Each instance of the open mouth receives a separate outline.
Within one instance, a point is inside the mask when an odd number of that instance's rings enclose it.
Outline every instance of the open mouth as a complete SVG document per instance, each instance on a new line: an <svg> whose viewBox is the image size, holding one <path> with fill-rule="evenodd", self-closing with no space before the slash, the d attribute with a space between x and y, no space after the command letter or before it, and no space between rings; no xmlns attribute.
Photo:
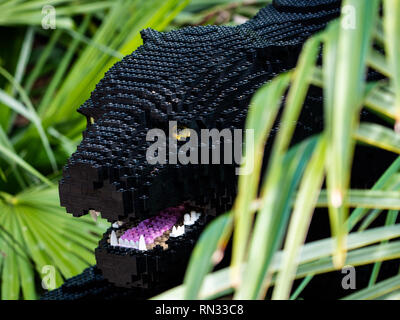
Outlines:
<svg viewBox="0 0 400 320"><path fill-rule="evenodd" d="M157 246L161 246L164 250L168 249L168 240L171 238L178 238L191 233L193 226L200 223L202 219L202 213L194 210L189 211L185 206L166 208L157 215L133 224L118 222L114 223L107 242L113 247L118 247L131 249L141 251L153 250Z"/></svg>
<svg viewBox="0 0 400 320"><path fill-rule="evenodd" d="M160 282L165 285L182 281L182 277L194 245L205 226L211 218L204 208L186 203L181 205L167 208L148 218L114 222L111 227L107 230L95 251L97 266L108 280L118 286L125 287L132 287L155 288Z"/></svg>

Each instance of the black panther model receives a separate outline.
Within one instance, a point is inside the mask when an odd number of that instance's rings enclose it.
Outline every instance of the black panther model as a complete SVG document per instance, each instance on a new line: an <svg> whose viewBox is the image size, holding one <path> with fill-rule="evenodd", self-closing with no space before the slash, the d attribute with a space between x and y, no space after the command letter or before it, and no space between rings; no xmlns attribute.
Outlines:
<svg viewBox="0 0 400 320"><path fill-rule="evenodd" d="M243 127L252 94L261 86L277 75L294 67L305 39L324 28L327 22L340 14L340 0L275 0L246 23L235 27L208 26L204 27L190 27L175 31L163 33L148 29L142 31L143 45L133 53L114 65L97 85L90 98L77 110L88 118L88 125L83 134L83 140L69 160L59 185L61 204L70 213L77 217L88 213L99 214L113 224L105 234L96 251L97 268L87 269L83 274L68 281L61 288L47 294L43 298L111 297L138 294L144 297L150 292L173 286L181 281L192 248L203 227L212 217L229 209L236 194L235 164L171 164L151 164L147 152L152 142L145 138L150 129L158 128L168 132L172 120L178 129L189 128L198 132L203 129L239 129ZM299 121L305 136L321 126L321 118L308 116L307 123ZM306 101L307 110L320 107L321 95L318 90L314 96L310 95ZM168 160L174 159L188 137L177 136L177 146L167 152Z"/></svg>

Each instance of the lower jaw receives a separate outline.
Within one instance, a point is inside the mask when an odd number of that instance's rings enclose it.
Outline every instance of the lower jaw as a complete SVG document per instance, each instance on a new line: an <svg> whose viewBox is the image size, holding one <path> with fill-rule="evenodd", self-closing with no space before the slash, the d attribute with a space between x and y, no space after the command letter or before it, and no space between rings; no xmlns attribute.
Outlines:
<svg viewBox="0 0 400 320"><path fill-rule="evenodd" d="M137 226L142 222L131 223L127 223L117 228L112 227L107 230L95 251L97 266L108 281L118 286L127 288L136 287L146 288L167 287L182 282L187 263L196 241L204 227L210 218L203 209L180 206L173 208L166 209L178 212L180 215L175 223L171 226L171 220L168 226L174 227L180 226L180 232L174 232L171 237L171 230L166 230L161 236L157 237L160 232L153 234L146 238L146 247L144 250L143 243L140 249L138 247L137 234L129 236L129 231L141 229ZM184 215L192 212L202 213L196 221L185 221ZM118 244L110 239L113 231L118 239L125 238L125 241L118 240ZM131 239L131 241L126 242L127 239ZM154 238L153 242L150 241Z"/></svg>

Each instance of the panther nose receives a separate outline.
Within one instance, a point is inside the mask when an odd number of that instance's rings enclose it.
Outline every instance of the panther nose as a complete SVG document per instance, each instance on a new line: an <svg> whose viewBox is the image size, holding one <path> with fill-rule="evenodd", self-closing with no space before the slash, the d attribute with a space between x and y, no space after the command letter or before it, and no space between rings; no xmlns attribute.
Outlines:
<svg viewBox="0 0 400 320"><path fill-rule="evenodd" d="M84 160L74 161L73 156L63 170L63 177L59 183L60 205L65 207L67 211L77 217L87 214L91 209L101 213L101 217L107 219L110 223L120 220L126 219L128 215L133 213L134 192L133 188L122 188L121 184L109 178L108 168Z"/></svg>
<svg viewBox="0 0 400 320"><path fill-rule="evenodd" d="M63 177L59 183L60 205L66 207L67 211L77 217L87 214L90 209L98 211L95 200L96 194L98 194L103 185L103 180L101 168L88 163L80 162L75 162L72 158L63 170Z"/></svg>

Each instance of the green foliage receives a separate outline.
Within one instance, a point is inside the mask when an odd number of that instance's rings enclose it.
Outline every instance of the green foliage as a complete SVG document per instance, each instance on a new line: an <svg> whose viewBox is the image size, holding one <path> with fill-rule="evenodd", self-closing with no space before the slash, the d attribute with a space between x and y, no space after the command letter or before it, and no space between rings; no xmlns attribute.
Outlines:
<svg viewBox="0 0 400 320"><path fill-rule="evenodd" d="M399 26L400 6L398 0L344 0L342 4L355 7L356 29L345 29L340 21L332 22L326 30L308 41L294 70L279 76L261 88L253 98L246 126L254 130L255 154L245 154L245 162L254 161L255 166L252 174L240 176L239 193L232 210L212 222L205 230L193 252L183 285L168 291L157 298L216 298L231 293L234 298L264 298L267 290L272 289L272 299L297 299L314 275L335 270L346 264L357 265L374 264L368 287L346 298L353 299L398 299L400 295L399 276L376 283L382 261L400 258L400 230L396 220L400 206L400 158L393 163L370 190L349 189L355 144L360 143L399 154L400 109ZM59 206L57 181L60 177L60 169L77 146L86 123L75 111L85 101L109 67L141 44L139 30L150 27L160 30L198 24L237 24L254 15L258 9L270 1L192 0L188 7L189 0L100 0L20 0L16 1L0 0L0 27L14 40L1 43L0 68L0 285L1 299L37 298L44 266L55 266L55 284L60 285L65 278L75 275L94 262L93 250L107 225L105 221L92 222L88 217L74 219ZM301 111L306 93L311 84L322 87L325 94L324 114L325 122L324 131L290 148L295 123ZM328 207L333 237L304 244L315 207ZM54 5L57 15L57 30L41 30L43 5ZM221 259L228 241L233 235L233 259L230 267L213 272L213 268ZM269 136L284 94L288 90L278 136L271 142ZM388 125L360 122L360 113L363 107L379 115ZM363 77L368 66L389 78L375 83L366 83ZM261 177L261 161L266 143L274 144L265 176ZM385 210L389 210L385 226L367 229ZM316 56L322 45L323 66L316 66ZM384 14L381 19L378 14L378 3L383 3ZM294 279L304 279L297 288L292 288ZM327 188L322 190L324 180Z"/></svg>
<svg viewBox="0 0 400 320"><path fill-rule="evenodd" d="M15 38L1 44L4 48L0 57L0 287L1 299L36 299L40 286L40 280L44 275L45 266L55 266L55 285L62 285L63 279L76 275L88 266L94 264L94 249L108 224L102 220L94 222L88 217L76 219L69 215L59 205L57 181L61 175L60 170L81 139L81 134L87 121L76 113L76 109L87 99L97 83L114 63L141 45L140 30L149 27L162 31L187 4L188 0L141 0L93 1L60 0L6 1L0 0L0 26ZM56 8L56 29L41 29L42 7L50 4Z"/></svg>
<svg viewBox="0 0 400 320"><path fill-rule="evenodd" d="M169 27L170 29L174 29L189 25L210 25L208 24L217 25L221 24L228 25L235 25L240 24L251 18L263 7L272 2L272 0L191 0L188 6L180 13Z"/></svg>
<svg viewBox="0 0 400 320"><path fill-rule="evenodd" d="M308 40L304 47L296 68L287 74L280 75L261 88L253 98L246 125L246 129L255 129L255 154L245 154L246 161L255 161L255 169L251 174L239 177L239 192L232 211L223 218L234 220L228 234L233 236L233 257L229 267L206 275L201 286L194 278L193 268L189 268L183 285L166 292L155 298L177 299L188 297L209 299L231 294L234 298L245 299L265 298L268 288L272 293L272 299L296 299L315 275L339 269L346 264L355 266L374 263L369 287L346 298L353 299L386 299L399 297L399 276L376 283L382 261L400 258L399 224L395 224L400 206L400 157L393 163L371 189L360 190L350 189L350 178L355 146L360 143L399 154L399 81L400 73L398 59L400 53L399 40L400 27L398 21L400 6L396 0L370 1L344 0L342 5L354 8L354 28L346 26L347 11L343 11L341 19L332 22L325 30ZM294 129L310 84L322 87L324 91L324 131L289 149ZM332 237L314 242L304 243L316 207L325 207L329 209ZM286 88L288 91L278 134L272 142L266 141ZM387 125L360 122L361 108L368 108L386 121ZM257 166L263 153L265 143L273 143L266 174L259 178L260 171ZM370 83L366 83L365 76L368 66L385 75L389 79ZM384 227L366 229L384 210L390 210ZM221 247L216 247L217 241L227 242L229 238L225 231L219 238L210 239L208 243L221 256ZM209 252L203 256L208 260L207 271L216 263ZM316 57L321 46L323 55L322 67L316 64ZM297 289L292 288L294 279L305 278ZM207 239L203 239L194 252L207 247ZM190 265L201 262L197 254L193 254ZM383 1L384 17L379 17L379 5ZM360 225L358 231L352 231L356 225ZM386 56L379 49L385 48ZM324 180L327 188L322 190Z"/></svg>

